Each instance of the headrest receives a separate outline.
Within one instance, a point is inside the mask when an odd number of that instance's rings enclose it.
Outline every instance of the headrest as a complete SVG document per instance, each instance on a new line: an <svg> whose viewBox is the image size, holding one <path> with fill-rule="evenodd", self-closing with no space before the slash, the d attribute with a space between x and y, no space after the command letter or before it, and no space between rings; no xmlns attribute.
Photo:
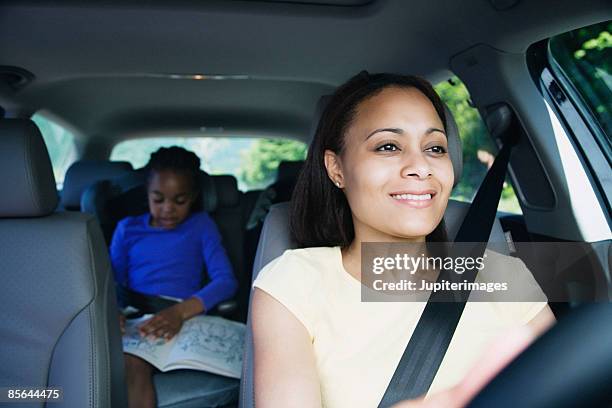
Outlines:
<svg viewBox="0 0 612 408"><path fill-rule="evenodd" d="M130 163L123 161L114 162L105 160L82 160L74 163L70 166L66 173L63 186L61 201L62 207L68 210L79 210L82 193L88 186L100 180L113 179L126 174L133 169Z"/></svg>
<svg viewBox="0 0 612 408"><path fill-rule="evenodd" d="M281 161L278 167L276 181L284 181L286 180L295 182L304 164L304 161Z"/></svg>
<svg viewBox="0 0 612 408"><path fill-rule="evenodd" d="M237 186L237 181L235 177L231 175L214 175L216 176L211 176L214 182L217 195L217 207L234 207L239 205L240 201L240 193Z"/></svg>
<svg viewBox="0 0 612 408"><path fill-rule="evenodd" d="M454 182L453 187L457 185L461 177L463 165L462 156L462 146L457 125L453 116L449 108L444 103L446 124L446 131L448 143L449 155L453 164L454 176ZM311 140L314 138L322 113L331 99L331 95L324 95L319 98L313 116L311 126Z"/></svg>
<svg viewBox="0 0 612 408"><path fill-rule="evenodd" d="M31 120L25 119L2 119L0 123L0 183L3 187L4 191L0 200L0 217L4 218L19 217L32 217L49 215L55 210L58 200L53 170L47 149L39 130Z"/></svg>

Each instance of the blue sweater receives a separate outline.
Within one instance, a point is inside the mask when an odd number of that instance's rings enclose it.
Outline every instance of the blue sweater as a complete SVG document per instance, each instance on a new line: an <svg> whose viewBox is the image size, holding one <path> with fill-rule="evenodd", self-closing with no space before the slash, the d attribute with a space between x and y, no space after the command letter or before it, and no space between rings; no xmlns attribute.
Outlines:
<svg viewBox="0 0 612 408"><path fill-rule="evenodd" d="M119 222L113 236L110 248L110 254L116 282L133 290L150 295L162 295L184 299L194 296L202 300L207 312L220 302L231 297L236 293L238 284L232 272L232 268L221 242L221 237L213 220L205 212L193 213L184 221L173 229L163 229L149 225L150 214L125 218ZM202 287L202 279L205 264L210 281L206 286Z"/></svg>

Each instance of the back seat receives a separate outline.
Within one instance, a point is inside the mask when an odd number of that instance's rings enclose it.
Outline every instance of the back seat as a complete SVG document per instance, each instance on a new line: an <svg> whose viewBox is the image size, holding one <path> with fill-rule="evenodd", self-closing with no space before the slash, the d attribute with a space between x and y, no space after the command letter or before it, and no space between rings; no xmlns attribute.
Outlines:
<svg viewBox="0 0 612 408"><path fill-rule="evenodd" d="M238 300L221 302L213 311L235 319L241 317L240 306L244 307L243 315L246 322L246 299L240 299L241 294L248 294L250 290L250 281L245 283L242 252L244 231L241 213L241 194L237 187L236 179L230 175L213 176L201 171L200 178L202 199L194 209L208 212L217 225L225 248L239 284ZM199 406L205 407L214 406L212 402L226 401L226 404L236 403L239 387L239 380L196 370L176 370L163 373L156 373L153 378L159 407L185 408ZM112 180L99 181L88 188L83 195L83 211L93 213L98 217L103 228L105 237L109 243L117 222L126 216L142 214L148 210L146 186L147 169L138 169L125 176ZM239 308L231 306L237 303Z"/></svg>
<svg viewBox="0 0 612 408"><path fill-rule="evenodd" d="M234 273L240 285L246 285L245 289L239 286L239 291L236 299L237 309L231 313L230 317L246 321L246 312L250 282L244 271L243 259L244 231L241 213L241 194L237 187L236 179L229 175L212 176L202 171L200 175L201 193L201 201L195 204L195 210L200 210L208 212L217 225L222 239L223 244L232 265ZM110 244L114 230L118 222L125 217L143 214L148 211L146 185L147 169L138 169L124 176L111 180L101 180L88 187L82 197L82 210L96 216L100 222L107 244ZM219 313L223 307L227 310L229 307L227 301L219 305ZM240 298L241 293L246 297Z"/></svg>
<svg viewBox="0 0 612 408"><path fill-rule="evenodd" d="M69 211L81 211L81 197L86 188L100 180L113 179L127 174L133 170L132 166L129 162L121 161L95 160L80 160L73 163L67 170L64 181L61 195L60 208Z"/></svg>
<svg viewBox="0 0 612 408"><path fill-rule="evenodd" d="M215 187L217 199L217 204L215 210L209 213L217 225L223 240L224 246L234 268L235 275L239 284L236 299L238 303L238 310L236 315L236 319L246 323L248 304L248 299L250 291L250 275L245 268L245 258L244 254L245 238L243 211L244 194L238 190L236 177L229 175L217 175L210 176L213 181Z"/></svg>

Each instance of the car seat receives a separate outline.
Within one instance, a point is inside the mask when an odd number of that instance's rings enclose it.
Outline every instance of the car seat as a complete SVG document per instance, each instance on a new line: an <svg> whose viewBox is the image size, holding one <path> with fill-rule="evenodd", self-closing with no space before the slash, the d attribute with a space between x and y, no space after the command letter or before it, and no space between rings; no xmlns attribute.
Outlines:
<svg viewBox="0 0 612 408"><path fill-rule="evenodd" d="M122 161L94 160L80 160L73 163L68 169L65 176L62 190L60 204L61 208L70 211L81 211L81 198L82 194L88 186L100 180L111 179L124 175L133 170L132 164Z"/></svg>
<svg viewBox="0 0 612 408"><path fill-rule="evenodd" d="M18 387L63 388L63 400L48 404L59 407L127 407L123 360L116 302L108 253L98 224L92 215L70 212L54 212L58 202L51 162L40 132L32 121L21 119L0 120L0 181L5 189L0 205L0 268L2 272L0 323L0 387Z"/></svg>
<svg viewBox="0 0 612 408"><path fill-rule="evenodd" d="M201 408L218 407L236 403L238 398L239 380L202 371L188 370L174 370L167 372L158 372L153 377L157 398L158 407L187 408L196 407ZM95 214L99 219L109 243L118 221L127 216L139 215L148 211L146 185L147 169L143 168L116 179L99 181L88 188L83 195L82 202L83 211ZM239 285L249 285L241 278L242 244L242 228L239 192L235 180L232 176L212 176L202 171L200 175L201 200L196 205L196 210L207 211L216 223L222 238L224 247L232 264ZM238 312L238 303L235 299L219 303L209 314L217 314L226 317L235 317Z"/></svg>

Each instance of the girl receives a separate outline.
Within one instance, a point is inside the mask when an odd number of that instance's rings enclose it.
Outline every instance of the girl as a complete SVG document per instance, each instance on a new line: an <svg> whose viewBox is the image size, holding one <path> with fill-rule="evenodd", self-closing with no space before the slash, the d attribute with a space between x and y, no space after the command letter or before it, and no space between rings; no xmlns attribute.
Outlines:
<svg viewBox="0 0 612 408"><path fill-rule="evenodd" d="M293 195L290 221L292 236L301 248L287 251L264 268L255 280L252 307L255 400L257 407L374 407L378 405L424 308L425 302L387 303L361 302L361 242L418 242L446 240L443 217L454 181L453 167L448 152L443 104L429 83L417 77L385 74L370 75L363 73L354 77L336 91L324 112ZM546 302L498 303L468 302L449 348L430 389L430 393L456 386L481 354L484 346L497 334L526 325L533 333L540 332L554 320ZM498 254L496 259L532 281L532 277L520 260Z"/></svg>
<svg viewBox="0 0 612 408"><path fill-rule="evenodd" d="M236 293L237 283L216 226L207 213L192 211L199 196L199 175L200 159L192 152L176 146L161 149L152 154L148 166L147 186L149 213L139 216L125 218L118 223L110 247L111 260L117 284L138 292L155 296L168 296L184 300L157 312L152 318L140 326L141 335L171 339L179 332L185 320L211 309L218 303L231 297ZM141 359L125 353L129 406L155 407L155 395L152 382L153 366ZM205 266L211 282L202 288L202 275Z"/></svg>

